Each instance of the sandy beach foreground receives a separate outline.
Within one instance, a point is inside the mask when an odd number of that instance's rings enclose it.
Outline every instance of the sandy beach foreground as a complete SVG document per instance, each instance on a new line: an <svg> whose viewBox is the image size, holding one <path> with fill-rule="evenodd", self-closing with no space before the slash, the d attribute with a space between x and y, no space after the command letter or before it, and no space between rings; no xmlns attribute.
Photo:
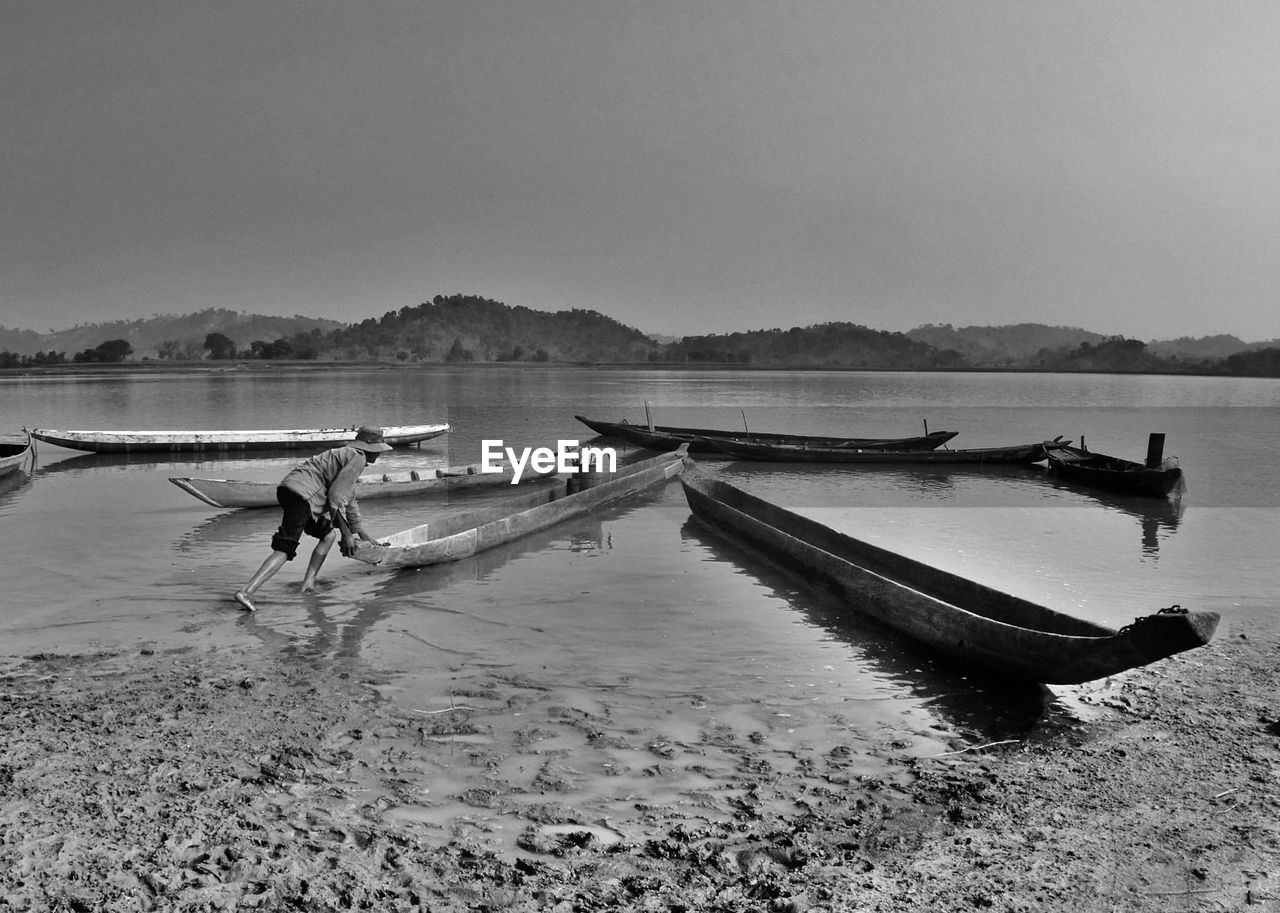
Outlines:
<svg viewBox="0 0 1280 913"><path fill-rule="evenodd" d="M583 772L554 749L527 785L515 786L484 739L485 719L465 706L410 711L385 698L375 671L352 664L307 663L269 646L249 651L155 646L113 654L9 656L0 669L0 911L268 910L864 910L1280 910L1280 714L1274 691L1277 635L1233 618L1210 646L1088 688L1077 698L1090 712L1042 739L966 746L932 757L890 757L898 776L868 777L851 770L838 746L781 771L758 754L760 733L707 732L700 741L648 746L656 783L665 765L696 763L702 744L728 745L740 762L723 780L717 823L681 824L679 811L638 794L627 822L585 820L566 798ZM466 823L467 815L515 807L526 825L504 850ZM532 743L567 726L592 726L591 739L628 738L563 707L523 724ZM460 757L461 774L444 789L429 776L431 754Z"/></svg>

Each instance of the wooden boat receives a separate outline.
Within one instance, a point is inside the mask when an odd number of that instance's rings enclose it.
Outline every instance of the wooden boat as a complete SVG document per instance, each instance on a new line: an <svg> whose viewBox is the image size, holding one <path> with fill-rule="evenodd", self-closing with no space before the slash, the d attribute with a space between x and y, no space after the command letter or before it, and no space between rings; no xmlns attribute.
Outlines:
<svg viewBox="0 0 1280 913"><path fill-rule="evenodd" d="M948 449L905 451L873 449L818 447L796 445L705 439L723 453L735 459L752 461L858 464L973 464L1030 464L1045 460L1050 451L1064 445L1060 436L1056 440L1002 447L952 450Z"/></svg>
<svg viewBox="0 0 1280 913"><path fill-rule="evenodd" d="M447 495L474 488L495 487L511 483L515 473L507 463L500 472L482 472L480 463L423 470L402 470L384 473L368 472L357 480L355 491L358 501L415 496ZM277 506L276 491L278 482L263 482L184 477L169 477L170 481L206 504L221 508L256 508ZM531 466L526 466L520 478L521 483L554 474L554 468L540 473Z"/></svg>
<svg viewBox="0 0 1280 913"><path fill-rule="evenodd" d="M30 435L25 442L12 442L0 443L0 477L6 476L19 470L33 452L33 447Z"/></svg>
<svg viewBox="0 0 1280 913"><path fill-rule="evenodd" d="M677 477L683 472L686 460L684 447L675 451L618 466L614 473L559 474L554 485L543 484L537 491L505 500L499 504L475 510L443 514L436 520L385 537L386 546L360 541L353 555L356 559L383 568L417 567L444 563L467 557L558 523Z"/></svg>
<svg viewBox="0 0 1280 913"><path fill-rule="evenodd" d="M1219 620L1217 612L1186 612L1175 606L1139 618L1118 630L1077 618L999 591L862 541L760 499L729 484L693 470L684 474L682 484L694 518L718 535L763 554L785 570L830 589L846 601L850 610L862 612L961 662L964 667L1000 676L1051 684L1074 684L1105 677L1209 643Z"/></svg>
<svg viewBox="0 0 1280 913"><path fill-rule="evenodd" d="M66 448L102 453L167 452L228 452L305 449L316 451L337 446L354 439L357 428L341 428L288 430L116 430L112 431L33 429L30 434L38 440ZM419 443L447 433L451 427L445 423L384 428L384 440L393 447Z"/></svg>
<svg viewBox="0 0 1280 913"><path fill-rule="evenodd" d="M1050 471L1069 481L1106 490L1142 496L1164 498L1172 494L1180 495L1185 486L1183 472L1174 460L1162 460L1164 440L1164 434L1151 434L1149 441L1147 460L1143 463L1092 452L1085 447L1062 447L1049 454L1048 467Z"/></svg>
<svg viewBox="0 0 1280 913"><path fill-rule="evenodd" d="M627 422L606 422L575 415L576 419L600 435L621 438L639 447L658 450L670 450L683 444L687 444L690 453L719 456L724 454L706 442L717 440L743 441L840 448L847 447L901 451L932 450L957 436L957 431L937 431L920 436L897 438L856 438L800 435L660 426L633 425Z"/></svg>

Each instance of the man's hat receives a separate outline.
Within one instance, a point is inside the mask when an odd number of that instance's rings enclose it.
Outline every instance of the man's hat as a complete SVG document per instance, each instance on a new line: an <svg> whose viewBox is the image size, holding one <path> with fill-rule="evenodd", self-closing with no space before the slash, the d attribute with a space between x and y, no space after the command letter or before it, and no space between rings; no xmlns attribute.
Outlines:
<svg viewBox="0 0 1280 913"><path fill-rule="evenodd" d="M377 427L367 425L359 427L354 440L347 445L369 453L377 453L392 450L391 446L385 443L382 429Z"/></svg>

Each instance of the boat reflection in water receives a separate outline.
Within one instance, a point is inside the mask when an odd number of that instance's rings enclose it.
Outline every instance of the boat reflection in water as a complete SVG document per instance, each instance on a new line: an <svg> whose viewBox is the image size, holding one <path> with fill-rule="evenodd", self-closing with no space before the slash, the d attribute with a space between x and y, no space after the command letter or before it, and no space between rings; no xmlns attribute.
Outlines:
<svg viewBox="0 0 1280 913"><path fill-rule="evenodd" d="M1081 499L1086 507L1098 505L1107 510L1129 516L1138 520L1141 528L1141 551L1145 558L1156 559L1159 555L1161 538L1167 538L1177 530L1183 517L1185 508L1183 498L1164 499L1114 493L1075 483L1043 470L1043 484L1059 493Z"/></svg>
<svg viewBox="0 0 1280 913"><path fill-rule="evenodd" d="M849 506L862 507L1061 507L1102 508L1135 518L1140 524L1140 547L1145 558L1157 558L1161 541L1176 531L1184 513L1184 499L1160 499L1120 494L1081 485L1052 474L1042 465L1025 465L847 466L802 465L790 466L739 462L717 470L717 477L748 490L763 493L780 489L788 491L791 503L805 503L799 499L820 497L824 500L807 505L815 507Z"/></svg>
<svg viewBox="0 0 1280 913"><path fill-rule="evenodd" d="M17 500L22 490L31 480L31 474L25 469L17 469L0 477L0 509L8 504Z"/></svg>
<svg viewBox="0 0 1280 913"><path fill-rule="evenodd" d="M751 551L738 547L713 534L690 517L681 528L682 537L706 550L716 560L730 564L799 613L808 623L823 630L852 650L852 661L867 667L876 678L906 691L972 741L986 742L1048 736L1078 722L1072 711L1048 688L1037 683L996 679L962 668L945 656L922 647L921 643L861 613L851 612L835 595L799 583L796 578Z"/></svg>
<svg viewBox="0 0 1280 913"><path fill-rule="evenodd" d="M227 461L220 455L189 453L158 454L150 453L90 453L71 456L48 462L41 458L38 472L49 475L95 473L182 472L188 474L195 472L223 472ZM295 451L272 459L270 454L256 453L252 458L236 460L237 471L253 470L278 471L281 476L291 467L306 457ZM50 455L47 449L43 455Z"/></svg>

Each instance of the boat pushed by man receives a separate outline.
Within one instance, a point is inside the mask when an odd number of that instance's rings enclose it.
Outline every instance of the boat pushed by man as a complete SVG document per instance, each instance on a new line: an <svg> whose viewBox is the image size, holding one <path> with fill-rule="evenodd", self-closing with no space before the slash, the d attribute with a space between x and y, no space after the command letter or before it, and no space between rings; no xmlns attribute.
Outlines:
<svg viewBox="0 0 1280 913"><path fill-rule="evenodd" d="M459 560L547 528L680 477L687 464L687 450L683 446L669 453L645 454L631 462L615 461L613 465L580 465L537 483L532 491L484 508L439 514L435 512L427 522L382 538L379 543L359 542L350 557L381 568L423 567Z"/></svg>

